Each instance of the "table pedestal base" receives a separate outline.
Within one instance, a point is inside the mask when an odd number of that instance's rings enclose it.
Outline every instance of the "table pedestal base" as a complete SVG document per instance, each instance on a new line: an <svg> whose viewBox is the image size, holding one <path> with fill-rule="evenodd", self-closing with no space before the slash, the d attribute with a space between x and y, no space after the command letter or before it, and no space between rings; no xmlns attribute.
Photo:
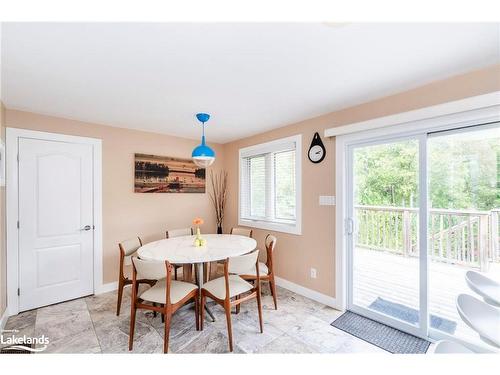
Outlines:
<svg viewBox="0 0 500 375"><path fill-rule="evenodd" d="M204 263L197 263L195 264L196 274L196 279L200 295L200 299L201 297L201 290L203 286L204 275L203 264ZM215 323L215 318L209 307L205 304L205 310L211 318L213 323L214 321Z"/></svg>

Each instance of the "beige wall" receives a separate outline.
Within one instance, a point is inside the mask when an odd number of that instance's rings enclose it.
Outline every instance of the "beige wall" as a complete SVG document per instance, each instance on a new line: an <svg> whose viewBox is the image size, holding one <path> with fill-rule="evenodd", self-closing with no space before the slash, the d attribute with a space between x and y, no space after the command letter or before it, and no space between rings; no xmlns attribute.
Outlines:
<svg viewBox="0 0 500 375"><path fill-rule="evenodd" d="M294 124L224 145L225 167L229 174L229 188L230 192L225 225L226 229L237 225L238 201L238 149L244 147L296 134L302 134L302 167L303 171L302 182L302 235L298 236L284 233L276 233L278 239L275 264L277 275L290 281L330 296L335 296L335 250L334 246L335 208L330 206L319 206L318 201L320 195L335 195L335 143L334 139L323 139L323 131L328 128L388 115L495 91L500 90L500 64L491 67L440 81L405 92ZM321 164L312 164L306 156L313 134L317 131L322 136L328 155ZM254 235L262 249L264 236L270 231L255 229ZM310 279L310 267L317 268L317 279Z"/></svg>
<svg viewBox="0 0 500 375"><path fill-rule="evenodd" d="M201 230L207 232L215 232L216 227L213 212L207 194L144 194L134 193L134 167L133 163L134 153L145 153L186 158L190 158L192 149L200 142L176 137L99 125L7 109L6 114L6 126L12 127L97 138L102 139L103 173L103 271L104 284L117 280L118 262L118 242L125 239L138 235L146 242L164 237L166 228L175 228L190 227L193 218L198 215L206 220ZM221 145L212 145L217 157L214 167L216 169L221 167L224 154Z"/></svg>
<svg viewBox="0 0 500 375"><path fill-rule="evenodd" d="M6 263L5 220L4 221L5 213L5 187L1 186L0 189L0 319L3 314L6 308L7 299L7 295L6 274ZM3 104L0 100L0 136L1 140L5 141L5 109Z"/></svg>

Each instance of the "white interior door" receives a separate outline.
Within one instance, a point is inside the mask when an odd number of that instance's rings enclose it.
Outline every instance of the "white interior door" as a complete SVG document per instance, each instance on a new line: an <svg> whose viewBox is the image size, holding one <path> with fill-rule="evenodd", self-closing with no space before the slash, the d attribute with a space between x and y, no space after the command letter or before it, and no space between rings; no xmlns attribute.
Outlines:
<svg viewBox="0 0 500 375"><path fill-rule="evenodd" d="M93 292L93 145L26 138L19 138L19 265L19 310L23 311L91 294Z"/></svg>

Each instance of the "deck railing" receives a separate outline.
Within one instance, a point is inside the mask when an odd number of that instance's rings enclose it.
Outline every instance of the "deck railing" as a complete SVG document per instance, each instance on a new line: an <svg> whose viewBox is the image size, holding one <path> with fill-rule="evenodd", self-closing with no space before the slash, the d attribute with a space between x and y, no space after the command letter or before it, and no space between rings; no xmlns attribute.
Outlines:
<svg viewBox="0 0 500 375"><path fill-rule="evenodd" d="M428 238L428 253L432 260L481 268L481 270L487 270L489 262L500 262L499 226L500 209L488 211L431 209L429 217ZM356 246L396 253L405 256L417 256L419 251L418 240L418 208L356 205L355 209L356 217Z"/></svg>

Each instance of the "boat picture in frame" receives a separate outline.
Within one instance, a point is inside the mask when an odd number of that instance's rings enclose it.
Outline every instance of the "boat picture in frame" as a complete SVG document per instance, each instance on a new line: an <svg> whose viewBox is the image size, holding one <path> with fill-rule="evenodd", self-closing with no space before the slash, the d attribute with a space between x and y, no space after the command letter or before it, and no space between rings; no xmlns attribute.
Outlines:
<svg viewBox="0 0 500 375"><path fill-rule="evenodd" d="M206 184L205 173L205 169L199 167L190 159L186 159L154 155L143 154L135 153L135 179L134 184L136 193L205 193Z"/></svg>

